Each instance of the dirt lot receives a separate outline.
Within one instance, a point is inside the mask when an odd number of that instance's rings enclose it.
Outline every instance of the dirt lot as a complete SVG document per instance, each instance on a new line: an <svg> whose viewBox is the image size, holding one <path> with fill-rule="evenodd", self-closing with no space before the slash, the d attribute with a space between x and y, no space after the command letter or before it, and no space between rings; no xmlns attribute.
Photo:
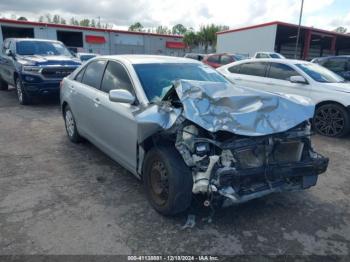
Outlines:
<svg viewBox="0 0 350 262"><path fill-rule="evenodd" d="M320 176L317 186L307 191L271 195L237 207L228 208L217 212L212 223L208 224L197 217L197 224L195 228L184 231L180 230L186 219L185 215L174 218L165 218L155 212L146 201L141 183L88 142L77 145L70 143L66 137L62 118L59 109L58 103L42 104L31 106L18 106L14 91L0 92L0 254L184 254L301 254L350 254L350 138L340 139L331 139L315 136L314 143L317 150L332 159L327 173Z"/></svg>

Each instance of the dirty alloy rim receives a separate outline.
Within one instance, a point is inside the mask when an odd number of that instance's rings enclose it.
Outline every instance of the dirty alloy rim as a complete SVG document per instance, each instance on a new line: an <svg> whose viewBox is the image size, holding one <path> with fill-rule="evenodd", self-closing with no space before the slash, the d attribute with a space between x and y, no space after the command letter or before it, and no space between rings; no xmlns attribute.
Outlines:
<svg viewBox="0 0 350 262"><path fill-rule="evenodd" d="M18 100L21 102L23 102L23 94L21 85L20 81L17 81L16 86L17 93L18 97Z"/></svg>
<svg viewBox="0 0 350 262"><path fill-rule="evenodd" d="M169 189L169 184L167 172L163 162L159 161L154 161L151 168L150 179L151 193L154 200L156 204L161 206L165 205L168 199Z"/></svg>
<svg viewBox="0 0 350 262"><path fill-rule="evenodd" d="M318 110L315 117L314 122L315 127L320 134L327 136L336 136L342 133L343 130L345 125L345 120L343 114L336 108L332 106L322 108Z"/></svg>
<svg viewBox="0 0 350 262"><path fill-rule="evenodd" d="M66 128L67 132L70 137L73 137L75 128L75 124L74 121L73 116L70 110L68 110L67 112L66 110L65 118Z"/></svg>

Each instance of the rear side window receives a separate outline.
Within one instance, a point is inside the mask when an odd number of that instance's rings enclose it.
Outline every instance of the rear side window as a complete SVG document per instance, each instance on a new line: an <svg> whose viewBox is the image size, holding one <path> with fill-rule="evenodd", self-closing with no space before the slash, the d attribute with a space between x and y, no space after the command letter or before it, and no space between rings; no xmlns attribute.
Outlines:
<svg viewBox="0 0 350 262"><path fill-rule="evenodd" d="M219 63L220 61L220 57L217 55L211 55L213 56L209 56L207 59L208 62L215 63Z"/></svg>
<svg viewBox="0 0 350 262"><path fill-rule="evenodd" d="M75 79L76 81L81 82L83 78L86 67L85 67L76 75Z"/></svg>
<svg viewBox="0 0 350 262"><path fill-rule="evenodd" d="M276 63L271 63L271 65L268 73L268 77L270 78L284 80L290 80L288 79L292 76L296 76L300 75L299 73L289 66L284 64Z"/></svg>
<svg viewBox="0 0 350 262"><path fill-rule="evenodd" d="M99 61L94 61L92 62L86 67L85 72L83 76L82 83L83 83L90 86L95 88L99 90L106 62L102 60L97 60Z"/></svg>
<svg viewBox="0 0 350 262"><path fill-rule="evenodd" d="M229 72L234 73L240 73L240 71L241 65L235 65L237 66L232 66L229 68L228 69Z"/></svg>
<svg viewBox="0 0 350 262"><path fill-rule="evenodd" d="M132 93L134 93L131 81L126 70L125 69L122 65L116 62L110 61L107 66L104 74L101 87L101 91L103 91L107 93L111 90L116 89L123 89L128 91Z"/></svg>
<svg viewBox="0 0 350 262"><path fill-rule="evenodd" d="M242 64L240 70L240 74L242 74L256 76L264 77L265 75L266 67L266 63L261 62L258 62L254 63L248 63Z"/></svg>

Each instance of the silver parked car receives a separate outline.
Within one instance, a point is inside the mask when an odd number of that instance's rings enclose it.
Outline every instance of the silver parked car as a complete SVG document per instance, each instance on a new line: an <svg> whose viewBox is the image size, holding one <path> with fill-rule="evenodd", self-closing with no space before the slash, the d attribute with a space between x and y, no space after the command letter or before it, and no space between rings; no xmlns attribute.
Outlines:
<svg viewBox="0 0 350 262"><path fill-rule="evenodd" d="M275 192L305 189L315 185L319 174L324 173L328 165L328 159L315 152L311 147L309 119L314 115L314 106L305 98L294 95L285 96L243 88L232 84L213 69L192 59L159 56L121 55L94 58L64 79L61 85L61 106L68 136L72 142L78 142L82 136L90 141L136 176L143 180L149 201L156 210L165 215L173 215L185 210L190 206L193 194L201 194L205 196L205 203L217 207L240 203Z"/></svg>

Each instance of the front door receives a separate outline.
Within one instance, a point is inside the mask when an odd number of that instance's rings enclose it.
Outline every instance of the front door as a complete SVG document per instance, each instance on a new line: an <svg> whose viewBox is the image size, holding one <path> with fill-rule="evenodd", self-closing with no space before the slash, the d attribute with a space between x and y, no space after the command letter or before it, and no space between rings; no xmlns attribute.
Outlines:
<svg viewBox="0 0 350 262"><path fill-rule="evenodd" d="M115 89L123 89L128 91L135 95L134 89L127 71L122 64L113 61L109 61L106 68L102 81L98 97L100 102L98 109L98 117L95 121L99 128L97 132L97 138L101 141L103 150L115 160L121 164L126 168L130 170L136 170L137 140L137 125L133 113L134 111L138 110L138 106L136 104L132 105L124 103L113 102L109 100L109 91Z"/></svg>

